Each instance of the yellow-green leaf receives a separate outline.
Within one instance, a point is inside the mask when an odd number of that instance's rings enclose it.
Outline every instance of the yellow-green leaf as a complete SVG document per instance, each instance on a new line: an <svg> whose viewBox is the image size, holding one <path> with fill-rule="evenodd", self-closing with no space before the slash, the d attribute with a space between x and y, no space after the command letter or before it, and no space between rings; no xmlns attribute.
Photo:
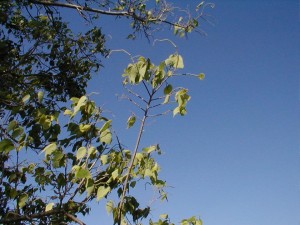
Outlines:
<svg viewBox="0 0 300 225"><path fill-rule="evenodd" d="M54 205L56 204L52 202L52 203L47 204L46 208L45 209L46 212L52 210Z"/></svg>
<svg viewBox="0 0 300 225"><path fill-rule="evenodd" d="M30 95L29 94L25 95L22 99L22 102L25 103L30 99Z"/></svg>
<svg viewBox="0 0 300 225"><path fill-rule="evenodd" d="M46 157L47 155L51 155L53 152L54 151L57 149L57 144L56 143L52 143L50 144L44 148L43 152L45 152Z"/></svg>
<svg viewBox="0 0 300 225"><path fill-rule="evenodd" d="M111 188L109 187L100 186L97 191L97 201L99 201L103 198L107 196L107 195L111 190Z"/></svg>
<svg viewBox="0 0 300 225"><path fill-rule="evenodd" d="M137 116L133 115L129 117L127 121L127 128L131 128L135 123L136 121L136 117Z"/></svg>
<svg viewBox="0 0 300 225"><path fill-rule="evenodd" d="M76 156L77 160L81 159L86 156L87 151L86 147L80 147L77 151L77 152Z"/></svg>
<svg viewBox="0 0 300 225"><path fill-rule="evenodd" d="M44 97L44 92L40 91L38 93L38 102L41 103Z"/></svg>

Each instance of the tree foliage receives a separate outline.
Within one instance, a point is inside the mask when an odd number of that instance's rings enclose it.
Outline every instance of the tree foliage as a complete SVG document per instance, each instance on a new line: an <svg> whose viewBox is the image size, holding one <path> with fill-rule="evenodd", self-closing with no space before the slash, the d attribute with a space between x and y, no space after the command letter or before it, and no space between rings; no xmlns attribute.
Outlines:
<svg viewBox="0 0 300 225"><path fill-rule="evenodd" d="M207 4L203 3L198 5L195 16L180 16L177 21L171 16L176 8L165 1L148 2L144 0L134 1L104 1L84 0L70 1L38 0L2 0L0 4L0 22L3 29L0 30L0 120L0 224L67 224L72 222L84 224L78 217L87 215L90 211L90 202L107 199L107 211L113 215L114 224L139 223L148 216L151 210L149 206L143 207L134 196L132 191L143 179L159 191L161 199L166 199L166 182L159 177L160 167L152 155L162 153L158 144L146 147L139 147L146 120L152 117L166 114L169 111L159 111L165 105L170 105L173 115L186 115L186 106L191 97L185 87L172 87L172 79L179 75L178 71L184 67L183 57L176 51L157 66L147 57L131 58L132 61L124 71L124 89L127 93L126 98L137 107L138 111L129 117L127 123L128 128L140 125L136 145L131 149L125 149L112 129L113 121L106 117L102 111L86 93L86 86L92 75L102 67L101 59L110 53L105 47L105 37L100 28L92 25L99 15L123 17L131 20L132 32L128 37L133 39L139 32L149 38L155 27L161 28L164 24L173 27L174 33L182 36L198 27L200 18L204 16L203 10ZM84 33L74 33L63 18L63 8L71 8L92 26ZM158 222L149 221L150 224L172 224L167 215L162 215ZM201 224L201 220L194 217L182 221L182 224ZM119 197L118 203L108 198L114 193ZM142 95L136 88L142 86L148 94ZM185 74L203 79L204 75ZM72 103L66 103L70 99Z"/></svg>

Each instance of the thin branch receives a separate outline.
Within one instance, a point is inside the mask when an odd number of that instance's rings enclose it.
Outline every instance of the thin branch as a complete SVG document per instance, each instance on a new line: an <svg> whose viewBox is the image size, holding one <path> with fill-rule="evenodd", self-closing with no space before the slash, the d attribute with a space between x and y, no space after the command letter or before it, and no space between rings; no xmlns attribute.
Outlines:
<svg viewBox="0 0 300 225"><path fill-rule="evenodd" d="M0 219L0 224L10 224L14 222L26 221L30 221L34 219L37 219L49 216L56 214L65 213L61 210L59 209L55 209L46 212L38 213L30 215L25 215L21 216L21 215L15 213L11 213L12 215L8 218Z"/></svg>
<svg viewBox="0 0 300 225"><path fill-rule="evenodd" d="M150 92L145 82L143 80L142 82L143 84L146 89L147 92L149 96L151 96Z"/></svg>
<svg viewBox="0 0 300 225"><path fill-rule="evenodd" d="M179 24L180 23L171 22L164 19L161 19L160 14L159 16L148 19L144 17L138 16L134 11L130 9L127 11L119 11L103 10L86 6L82 6L77 4L66 3L55 1L56 2L50 1L52 2L48 1L30 0L29 2L36 4L47 6L52 6L68 8L75 9L79 11L84 11L102 14L105 15L117 16L126 17L131 17L136 20L140 22L144 25L148 22L156 23L158 22L167 24L172 26L176 26L185 29L187 26Z"/></svg>
<svg viewBox="0 0 300 225"><path fill-rule="evenodd" d="M131 102L139 108L144 112L145 112L145 108L144 110L140 105L130 98L128 96L124 95L123 98L125 98Z"/></svg>
<svg viewBox="0 0 300 225"><path fill-rule="evenodd" d="M135 92L131 90L125 86L123 87L131 94L142 100L143 102L147 103L147 101L141 96Z"/></svg>
<svg viewBox="0 0 300 225"><path fill-rule="evenodd" d="M65 214L68 218L81 225L87 225L82 221L80 220L76 217L68 213L65 213Z"/></svg>
<svg viewBox="0 0 300 225"><path fill-rule="evenodd" d="M169 110L165 111L165 112L153 115L148 115L148 117L156 117L166 115L172 111L170 110Z"/></svg>

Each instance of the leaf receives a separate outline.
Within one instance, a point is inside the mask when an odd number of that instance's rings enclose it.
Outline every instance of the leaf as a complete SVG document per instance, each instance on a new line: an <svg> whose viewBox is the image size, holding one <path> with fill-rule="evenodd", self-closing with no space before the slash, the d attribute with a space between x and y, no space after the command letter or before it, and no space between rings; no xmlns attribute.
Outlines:
<svg viewBox="0 0 300 225"><path fill-rule="evenodd" d="M175 96L175 100L177 101L178 105L173 111L173 116L177 115L179 112L181 116L185 115L187 112L186 108L187 102L192 98L187 94L188 90L187 89L183 89L179 91L178 91Z"/></svg>
<svg viewBox="0 0 300 225"><path fill-rule="evenodd" d="M162 219L168 219L168 214L161 214L160 217Z"/></svg>
<svg viewBox="0 0 300 225"><path fill-rule="evenodd" d="M153 177L151 176L153 176L153 172L149 169L146 169L144 175L145 176Z"/></svg>
<svg viewBox="0 0 300 225"><path fill-rule="evenodd" d="M114 202L111 200L107 202L106 205L106 210L108 214L111 214L114 208Z"/></svg>
<svg viewBox="0 0 300 225"><path fill-rule="evenodd" d="M53 166L54 168L58 168L64 166L65 166L65 160L63 160L65 155L63 152L64 151L59 150L55 150L53 153L53 157L52 162L53 160Z"/></svg>
<svg viewBox="0 0 300 225"><path fill-rule="evenodd" d="M22 99L22 102L25 103L30 99L30 95L29 94L25 95Z"/></svg>
<svg viewBox="0 0 300 225"><path fill-rule="evenodd" d="M164 104L165 104L169 103L170 99L170 95L166 95L165 98L165 99L163 103Z"/></svg>
<svg viewBox="0 0 300 225"><path fill-rule="evenodd" d="M136 116L134 115L133 115L129 117L127 121L127 128L129 129L130 128L135 124L136 120Z"/></svg>
<svg viewBox="0 0 300 225"><path fill-rule="evenodd" d="M100 159L103 166L104 165L108 163L108 155L101 155Z"/></svg>
<svg viewBox="0 0 300 225"><path fill-rule="evenodd" d="M149 154L157 149L157 146L156 145L152 145L152 146L147 147L142 150Z"/></svg>
<svg viewBox="0 0 300 225"><path fill-rule="evenodd" d="M45 212L52 210L54 205L56 204L52 202L52 203L47 204L46 209L45 207Z"/></svg>
<svg viewBox="0 0 300 225"><path fill-rule="evenodd" d="M72 115L73 113L71 110L67 109L64 111L64 115Z"/></svg>
<svg viewBox="0 0 300 225"><path fill-rule="evenodd" d="M38 102L41 103L44 97L44 92L40 91L38 93Z"/></svg>
<svg viewBox="0 0 300 225"><path fill-rule="evenodd" d="M91 197L91 195L94 191L95 187L94 184L94 180L90 178L89 178L86 183L86 189L88 198L90 195Z"/></svg>
<svg viewBox="0 0 300 225"><path fill-rule="evenodd" d="M205 78L205 74L204 73L200 73L198 76L198 77L200 80L204 80Z"/></svg>
<svg viewBox="0 0 300 225"><path fill-rule="evenodd" d="M15 148L13 142L11 140L7 139L3 139L0 143L0 153L4 152L7 153L8 153Z"/></svg>
<svg viewBox="0 0 300 225"><path fill-rule="evenodd" d="M82 96L78 101L76 106L74 107L74 111L72 115L70 116L73 117L79 112L79 111L82 106L85 105L88 99L86 96Z"/></svg>
<svg viewBox="0 0 300 225"><path fill-rule="evenodd" d="M54 150L55 151L57 148L57 144L56 143L52 143L50 144L44 148L42 152L45 152L46 157L47 156L52 154Z"/></svg>
<svg viewBox="0 0 300 225"><path fill-rule="evenodd" d="M181 55L177 54L174 54L170 55L168 59L165 60L166 65L171 66L169 67L173 67L177 69L177 68L179 69L183 69L184 67L183 59Z"/></svg>
<svg viewBox="0 0 300 225"><path fill-rule="evenodd" d="M95 147L93 146L91 146L88 150L88 157L94 157L97 151Z"/></svg>
<svg viewBox="0 0 300 225"><path fill-rule="evenodd" d="M77 151L76 157L78 161L79 160L86 156L87 151L86 147L80 147Z"/></svg>
<svg viewBox="0 0 300 225"><path fill-rule="evenodd" d="M110 144L112 141L112 134L110 130L108 129L104 130L100 135L100 141L106 144Z"/></svg>
<svg viewBox="0 0 300 225"><path fill-rule="evenodd" d="M23 208L26 204L27 198L28 200L28 195L23 193L22 195L21 193L21 195L18 202L18 206L21 208Z"/></svg>
<svg viewBox="0 0 300 225"><path fill-rule="evenodd" d="M168 95L172 92L173 88L171 84L168 84L164 89L164 94L167 95Z"/></svg>
<svg viewBox="0 0 300 225"><path fill-rule="evenodd" d="M91 176L90 171L87 169L83 168L79 166L75 174L75 176L77 179L90 178Z"/></svg>
<svg viewBox="0 0 300 225"><path fill-rule="evenodd" d="M113 180L115 180L119 175L119 170L117 169L115 169L112 174L111 177L112 175Z"/></svg>
<svg viewBox="0 0 300 225"><path fill-rule="evenodd" d="M92 125L90 124L81 124L80 123L79 128L82 133L86 132L90 130Z"/></svg>
<svg viewBox="0 0 300 225"><path fill-rule="evenodd" d="M7 128L7 132L9 132L14 129L15 129L18 124L17 121L14 120L10 122Z"/></svg>
<svg viewBox="0 0 300 225"><path fill-rule="evenodd" d="M107 120L109 121L105 122L103 126L101 127L100 132L101 133L111 127L112 120Z"/></svg>
<svg viewBox="0 0 300 225"><path fill-rule="evenodd" d="M105 197L111 190L111 188L109 187L100 186L97 191L97 201L99 201Z"/></svg>

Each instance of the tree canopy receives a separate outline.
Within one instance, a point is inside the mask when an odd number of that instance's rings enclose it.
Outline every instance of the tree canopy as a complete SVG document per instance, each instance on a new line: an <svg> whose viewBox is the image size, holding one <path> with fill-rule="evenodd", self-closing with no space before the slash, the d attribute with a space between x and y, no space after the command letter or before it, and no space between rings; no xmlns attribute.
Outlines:
<svg viewBox="0 0 300 225"><path fill-rule="evenodd" d="M169 105L174 115L185 115L187 102L191 100L186 87L172 87L172 78L181 75L180 71L184 66L183 57L176 51L156 66L148 57L131 58L132 62L125 68L123 85L128 100L136 106L139 112L129 117L127 123L128 129L139 123L140 129L137 135L137 142L133 149L125 149L112 129L112 120L104 116L102 108L98 107L86 91L87 83L95 72L102 68L102 59L110 53L105 44L106 36L93 22L101 16L114 16L130 20L132 29L128 37L134 39L138 33L148 38L153 35L153 31L165 25L173 29L175 35L184 36L188 33L198 29L200 19L205 18L204 9L211 4L201 2L194 11L194 15L187 11L183 13L166 1L149 2L144 0L134 1L114 1L78 0L74 1L38 0L2 0L0 4L0 21L2 29L0 31L0 120L0 224L67 224L71 223L84 224L84 219L78 219L91 211L89 202L107 199L107 211L112 213L114 224L141 223L150 213L150 207L141 205L131 192L143 179L159 190L161 200L167 198L165 191L166 182L159 177L160 168L153 155L162 153L158 144L142 147L140 145L146 120L154 116L165 115L168 111L157 111L162 105ZM90 26L86 33L74 33L63 16L64 7L73 9L80 19L87 21ZM150 224L171 224L167 215L162 215L158 222L149 221ZM201 220L193 217L182 221L182 224L201 224ZM147 94L143 95L136 89L137 85L143 87ZM205 74L183 74L203 79ZM108 197L114 193L119 197L118 203Z"/></svg>

